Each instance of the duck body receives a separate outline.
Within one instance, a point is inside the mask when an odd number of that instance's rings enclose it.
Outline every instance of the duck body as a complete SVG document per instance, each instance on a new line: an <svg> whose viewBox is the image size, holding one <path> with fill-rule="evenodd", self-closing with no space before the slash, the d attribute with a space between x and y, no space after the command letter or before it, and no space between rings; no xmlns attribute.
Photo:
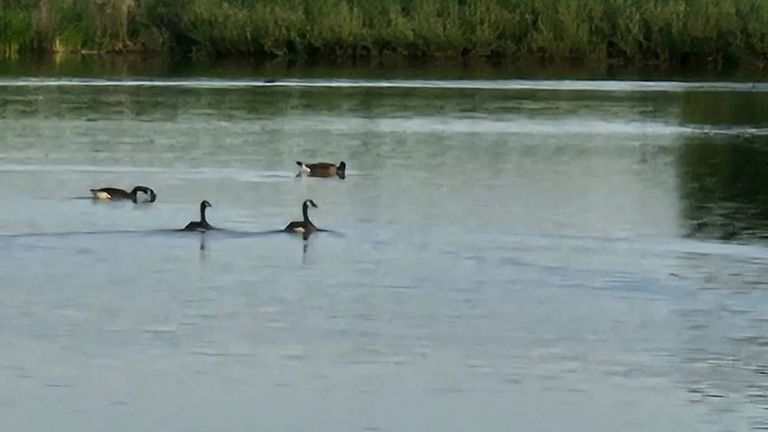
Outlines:
<svg viewBox="0 0 768 432"><path fill-rule="evenodd" d="M300 167L297 176L305 175L313 177L331 177L336 176L341 179L345 179L346 162L342 161L337 165L327 162L322 162L306 164L298 160L296 164Z"/></svg>
<svg viewBox="0 0 768 432"><path fill-rule="evenodd" d="M303 202L302 207L303 220L299 221L292 221L282 230L289 232L301 233L307 236L313 232L318 231L318 229L310 220L308 214L308 209L310 205L315 208L319 207L313 201L308 199Z"/></svg>
<svg viewBox="0 0 768 432"><path fill-rule="evenodd" d="M130 193L122 189L107 187L106 188L94 189L90 190L93 195L94 199L107 200L120 200L131 199Z"/></svg>
<svg viewBox="0 0 768 432"><path fill-rule="evenodd" d="M183 231L207 231L215 228L207 222L197 221L190 221L183 229Z"/></svg>
<svg viewBox="0 0 768 432"><path fill-rule="evenodd" d="M311 223L307 223L303 221L291 221L283 230L288 232L303 233L309 233L313 232L317 230L316 226L310 222Z"/></svg>
<svg viewBox="0 0 768 432"><path fill-rule="evenodd" d="M139 203L138 192L148 195L148 199L141 201L150 203L155 202L157 195L151 188L144 186L135 186L130 192L118 188L108 187L97 189L90 189L94 199L101 200L130 200L135 203Z"/></svg>
<svg viewBox="0 0 768 432"><path fill-rule="evenodd" d="M200 203L200 221L192 221L187 224L183 229L183 231L206 231L216 229L211 225L210 225L206 219L205 213L207 208L212 207L212 206L206 199Z"/></svg>

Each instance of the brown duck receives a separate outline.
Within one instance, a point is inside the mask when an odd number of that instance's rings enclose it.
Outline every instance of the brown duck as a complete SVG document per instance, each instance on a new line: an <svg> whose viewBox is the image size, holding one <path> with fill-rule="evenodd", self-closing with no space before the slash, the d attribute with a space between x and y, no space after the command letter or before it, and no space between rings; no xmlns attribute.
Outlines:
<svg viewBox="0 0 768 432"><path fill-rule="evenodd" d="M296 164L300 167L297 176L306 175L314 177L329 177L336 176L341 179L345 179L345 175L346 163L342 160L337 166L332 163L324 162L306 164L297 160Z"/></svg>

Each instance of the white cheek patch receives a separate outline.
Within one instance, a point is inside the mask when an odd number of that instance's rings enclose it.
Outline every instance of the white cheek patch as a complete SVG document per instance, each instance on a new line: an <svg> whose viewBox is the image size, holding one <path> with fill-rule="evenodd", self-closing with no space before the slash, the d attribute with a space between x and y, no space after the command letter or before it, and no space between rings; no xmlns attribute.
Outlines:
<svg viewBox="0 0 768 432"><path fill-rule="evenodd" d="M299 170L300 172L301 173L308 174L311 172L310 168L305 165L302 165Z"/></svg>
<svg viewBox="0 0 768 432"><path fill-rule="evenodd" d="M136 193L137 197L137 201L148 201L150 195L144 192L140 191Z"/></svg>

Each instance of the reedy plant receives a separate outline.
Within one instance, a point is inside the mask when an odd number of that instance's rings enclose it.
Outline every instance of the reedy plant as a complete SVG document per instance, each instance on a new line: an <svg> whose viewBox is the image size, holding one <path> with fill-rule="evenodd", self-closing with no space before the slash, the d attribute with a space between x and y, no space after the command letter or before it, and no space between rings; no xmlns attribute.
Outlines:
<svg viewBox="0 0 768 432"><path fill-rule="evenodd" d="M716 68L741 64L768 65L768 1L760 0L187 0L0 0L0 55L59 50L72 51L174 51L183 55L206 56L246 56L256 58L293 57L311 60L398 57L455 59L478 58L637 65L651 64L674 67L706 64Z"/></svg>

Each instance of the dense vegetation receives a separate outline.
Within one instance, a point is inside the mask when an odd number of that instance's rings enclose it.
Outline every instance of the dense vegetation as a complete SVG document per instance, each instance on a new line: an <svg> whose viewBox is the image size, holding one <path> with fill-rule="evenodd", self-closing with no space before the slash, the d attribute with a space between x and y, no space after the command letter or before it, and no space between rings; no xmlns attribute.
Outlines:
<svg viewBox="0 0 768 432"><path fill-rule="evenodd" d="M292 57L308 60L343 59L430 58L593 63L679 67L707 65L716 68L728 65L768 68L768 0L0 0L0 54L12 56L44 52L171 52L195 56L246 56L252 58Z"/></svg>

